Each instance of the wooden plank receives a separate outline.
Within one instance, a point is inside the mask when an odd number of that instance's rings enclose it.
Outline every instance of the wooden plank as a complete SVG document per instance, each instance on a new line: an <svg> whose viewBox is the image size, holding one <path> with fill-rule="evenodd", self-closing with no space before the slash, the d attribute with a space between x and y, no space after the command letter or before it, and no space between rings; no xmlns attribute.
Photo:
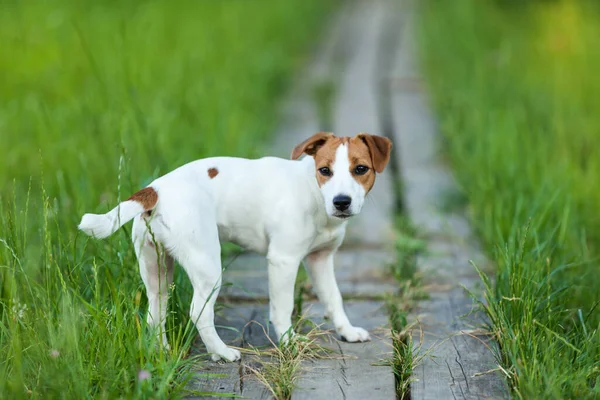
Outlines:
<svg viewBox="0 0 600 400"><path fill-rule="evenodd" d="M307 361L303 363L303 373L292 396L292 400L327 399L395 399L395 378L390 368L386 366L380 366L382 360L390 359L392 355L392 347L388 329L388 319L383 302L371 301L352 301L344 303L352 324L368 329L372 336L372 341L364 343L346 343L334 339L322 344L337 353L333 358L313 361ZM333 329L330 323L322 319L323 309L321 304L308 304L306 308L311 320L320 325L325 329Z"/></svg>
<svg viewBox="0 0 600 400"><path fill-rule="evenodd" d="M379 121L377 106L378 80L376 79L378 42L380 38L381 29L380 25L385 12L385 0L349 2L343 7L333 24L316 59L295 89L284 106L284 123L275 139L271 154L288 158L293 147L314 133L324 130L331 130L339 136L352 136L360 132L383 134ZM379 174L375 186L367 197L361 213L349 222L344 247L363 246L389 247L393 242L394 233L392 216L394 212L395 202L392 179L393 172L388 169L383 174ZM317 107L313 90L322 82L327 82L337 87L333 112L334 116L333 126L323 126L324 121L319 121Z"/></svg>
<svg viewBox="0 0 600 400"><path fill-rule="evenodd" d="M241 380L239 374L239 364L220 364L211 362L202 365L202 369L198 370L191 382L188 385L188 389L200 393L185 397L191 400L212 398L214 397L206 393L216 393L222 396L227 394L234 395L238 395L241 393L240 386Z"/></svg>
<svg viewBox="0 0 600 400"><path fill-rule="evenodd" d="M388 336L376 329L389 323L382 301L346 301L345 305L348 316L353 324L370 330L374 341L365 343L355 343L333 342L343 357L304 363L306 370L293 394L292 399L386 399L395 398L395 379L390 367L373 365L385 358L391 358L392 346ZM350 222L343 249L337 258L337 270L338 284L343 294L359 297L367 297L397 290L397 284L385 274L386 268L395 258L389 250L394 244L393 224L394 204L391 171L387 170L384 174L378 175L375 185L358 217ZM350 136L360 132L382 134L377 107L377 54L383 20L387 7L386 1L355 2L350 24L354 30L351 36L354 41L349 61L342 78L335 109L334 131L339 135ZM312 304L312 311L319 313L323 311L321 304ZM326 322L325 328L332 327Z"/></svg>
<svg viewBox="0 0 600 400"><path fill-rule="evenodd" d="M256 299L268 299L268 271L266 258L258 254L250 252L246 252L228 260L223 260L223 284L219 296L220 299L227 298L239 300L247 300L252 301Z"/></svg>
<svg viewBox="0 0 600 400"><path fill-rule="evenodd" d="M191 389L207 393L230 394L255 399L268 399L273 398L268 391L253 375L250 368L257 368L257 361L256 356L242 353L242 361L231 363L214 362L207 359L190 384ZM268 305L258 302L254 303L229 305L217 313L215 321L219 335L228 345L245 348L256 347L260 348L270 346L272 341L276 342L274 331L268 322ZM195 345L197 353L205 354L205 349L199 337ZM189 399L197 399L212 398L208 395L203 396L193 396Z"/></svg>
<svg viewBox="0 0 600 400"><path fill-rule="evenodd" d="M497 364L492 356L492 351L497 351L495 344L489 337L478 333L483 320L482 314L471 315L468 319L462 317L472 310L473 305L470 299L465 296L463 289L455 289L445 292L433 292L430 299L419 307L419 321L425 334L422 346L424 351L433 349L431 357L418 365L414 374L417 379L411 386L411 399L439 399L449 395L458 399L493 399L507 398L506 384L498 371L485 373L497 369Z"/></svg>
<svg viewBox="0 0 600 400"><path fill-rule="evenodd" d="M384 301L362 300L350 300L343 303L351 322L355 325L371 331L377 336L387 336L389 333L389 321L385 307ZM303 304L303 315L315 324L322 330L329 330L333 332L334 328L330 321L324 317L324 306L319 302L307 302Z"/></svg>
<svg viewBox="0 0 600 400"><path fill-rule="evenodd" d="M451 173L439 158L437 128L422 88L413 49L412 2L404 2L406 28L402 33L392 83L391 100L397 155L402 178L405 210L413 223L428 242L429 252L417 258L418 268L422 271L431 299L420 302L412 318L418 319L425 336L419 352L428 354L414 371L414 381L411 385L411 399L444 399L509 398L505 379L498 371L488 372L498 367L493 353L498 350L496 344L487 337L472 334L484 323L484 316L477 313L465 317L473 308L472 302L462 286L479 293L479 278L468 260L475 259L481 267L488 263L472 235L468 221L461 212L449 212L443 208L443 202L457 187ZM418 332L413 332L413 338L419 338Z"/></svg>
<svg viewBox="0 0 600 400"><path fill-rule="evenodd" d="M327 121L321 121L319 115L319 106L315 100L315 91L320 84L328 84L337 86L339 79L339 71L343 70L352 47L352 36L354 32L351 23L355 21L355 10L352 4L345 3L336 14L323 37L312 61L307 67L306 71L300 74L290 93L283 101L281 117L282 121L273 141L269 147L271 155L289 159L293 147L316 132L332 130L332 126L323 126Z"/></svg>
<svg viewBox="0 0 600 400"><path fill-rule="evenodd" d="M398 290L397 282L389 275L389 266L395 262L395 255L391 252L384 249L367 249L358 247L354 249L344 248L339 251L335 259L337 282L343 297L350 298L372 298L381 297L386 294L394 293Z"/></svg>
<svg viewBox="0 0 600 400"><path fill-rule="evenodd" d="M317 392L320 397L324 387L335 383L336 398L360 399L364 398L383 399L393 397L395 390L394 377L390 368L374 365L382 360L390 358L392 349L387 327L388 321L383 301L350 301L345 303L347 312L353 324L369 330L372 335L373 341L365 343L349 343L338 341L335 335L322 344L340 355L333 358L305 362L298 387L294 392L294 398L323 398L314 396ZM252 374L248 367L259 368L256 357L244 354L241 361L237 363L216 363L208 360L202 364L202 369L191 383L190 388L198 391L237 395L252 398L271 398L267 390ZM267 323L268 307L264 304L236 304L218 314L216 321L219 333L228 344L247 348L251 346L264 347L270 346L271 341L276 342L272 327ZM323 318L324 309L321 303L307 303L304 307L307 317L323 330L333 330L331 323ZM198 340L197 351L204 352L202 342ZM211 398L207 395L189 397L193 399ZM329 371L327 375L322 374L324 370Z"/></svg>
<svg viewBox="0 0 600 400"><path fill-rule="evenodd" d="M353 52L343 73L334 114L334 132L341 136L352 136L361 132L383 135L382 126L379 118L378 103L379 82L377 78L379 42L381 38L384 18L387 10L386 1L362 1L355 3L353 19L350 23L353 29ZM393 172L389 168L377 175L376 182L366 199L360 214L349 222L344 246L369 245L382 248L390 247L394 242L393 216L395 211L395 202L392 178Z"/></svg>
<svg viewBox="0 0 600 400"><path fill-rule="evenodd" d="M397 284L389 275L389 265L396 261L393 253L379 249L346 249L339 250L335 257L336 273L338 284L343 296L350 297L365 297L369 298L380 297L388 293L394 293L397 289ZM223 285L219 298L240 301L253 301L259 299L267 301L268 297L268 282L267 263L265 257L254 253L245 253L238 256L231 262L224 261L225 270L223 274Z"/></svg>

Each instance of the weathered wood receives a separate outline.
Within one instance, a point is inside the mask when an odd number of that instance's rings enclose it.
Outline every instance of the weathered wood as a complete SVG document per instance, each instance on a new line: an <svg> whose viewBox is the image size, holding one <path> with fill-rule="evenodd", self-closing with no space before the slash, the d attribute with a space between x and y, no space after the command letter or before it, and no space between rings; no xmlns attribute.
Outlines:
<svg viewBox="0 0 600 400"><path fill-rule="evenodd" d="M208 360L203 363L202 367L190 385L190 389L208 393L229 394L255 399L271 399L271 395L262 383L258 381L251 371L251 368L258 368L257 356L243 352L241 361L233 363L212 362ZM215 318L215 324L220 337L229 345L249 349L254 347L262 348L271 346L272 342L277 342L274 331L268 322L268 306L263 303L251 303L249 304L232 304L219 311ZM205 349L199 337L196 343L196 350L204 355ZM210 398L210 395L199 396L189 397L195 399Z"/></svg>
<svg viewBox="0 0 600 400"><path fill-rule="evenodd" d="M358 326L368 330L376 336L388 336L389 332L389 321L385 307L384 301L358 300L349 300L344 303L345 309L347 313L353 315L352 323L356 326ZM322 330L334 332L334 327L330 321L324 317L324 307L322 303L318 302L304 302L302 312L304 317L310 320ZM335 333L331 333L338 339ZM392 351L389 347L388 351Z"/></svg>
<svg viewBox="0 0 600 400"><path fill-rule="evenodd" d="M213 398L207 393L216 393L222 395L230 394L231 396L241 394L240 387L241 380L239 374L239 363L227 365L228 364L219 364L210 362L202 365L202 369L195 374L194 379L188 384L188 390L195 391L199 393L186 397L191 400Z"/></svg>
<svg viewBox="0 0 600 400"><path fill-rule="evenodd" d="M373 342L358 344L334 342L343 357L304 363L306 372L302 375L298 387L293 393L292 399L395 399L395 379L390 366L374 366L383 359L390 359L392 351L391 339L383 332L377 332L375 328L388 325L388 319L382 302L345 302L346 310L353 324L370 330L373 336ZM336 259L338 284L343 294L367 297L396 290L397 284L385 274L387 265L395 260L388 250L393 246L394 196L391 171L387 170L384 174L380 174L358 218L350 222L344 247ZM339 135L351 136L359 132L382 134L377 107L377 52L387 3L383 1L354 2L354 11L349 21L353 29L351 36L354 41L353 52L344 73L335 110L334 131ZM314 304L311 311L322 312L322 305ZM373 250L364 249L364 245L371 246ZM331 328L327 323L323 327Z"/></svg>
<svg viewBox="0 0 600 400"><path fill-rule="evenodd" d="M360 132L382 134L377 107L377 53L381 30L381 23L385 10L385 2L379 1L358 1L343 8L334 22L332 28L314 62L284 105L284 117L282 127L276 137L271 154L287 158L291 153L292 147L314 133L324 130L331 130L339 136L352 136ZM390 217L394 212L395 203L391 170L377 176L377 182L371 192L367 197L361 213L350 221L344 247L367 245L381 247L389 246L393 241L393 221ZM314 91L320 83L328 83L338 87L335 98L333 127L323 126L324 121L319 121Z"/></svg>
<svg viewBox="0 0 600 400"><path fill-rule="evenodd" d="M486 336L475 336L484 321L484 316L479 313L465 315L473 310L473 303L461 285L478 293L479 279L469 260L475 259L481 267L487 263L471 233L468 221L460 211L449 212L443 208L443 202L457 188L452 175L439 158L437 144L437 129L421 85L413 49L412 2L405 2L405 28L401 37L395 70L392 80L391 102L397 153L403 184L404 207L412 222L428 242L429 252L418 257L417 261L431 297L427 300L419 303L412 318L419 320L424 336L422 346L414 351L426 355L414 372L414 381L411 385L411 398L416 399L456 399L507 398L508 392L504 378L498 371L490 372L498 367L493 354L497 351L497 345ZM418 329L412 334L418 343L419 334Z"/></svg>
<svg viewBox="0 0 600 400"><path fill-rule="evenodd" d="M353 52L344 71L334 115L334 133L343 136L352 136L361 132L382 135L382 126L379 118L378 103L379 82L377 78L379 42L381 38L384 17L387 10L387 1L362 1L356 3L352 20L350 24L353 30L351 36L354 40ZM374 246L385 248L393 244L394 232L393 219L395 203L392 179L393 172L389 168L376 177L376 183L367 197L360 214L349 222L344 246L350 247L357 244Z"/></svg>
<svg viewBox="0 0 600 400"><path fill-rule="evenodd" d="M344 297L352 297L373 298L392 293L397 292L397 284L389 273L389 266L396 261L393 253L381 248L377 249L369 249L359 248L351 250L346 247L338 252L335 259L336 264L336 278L341 292Z"/></svg>
<svg viewBox="0 0 600 400"><path fill-rule="evenodd" d="M476 399L507 398L508 394L505 381L497 369L497 364L492 354L499 349L489 336L482 334L481 329L483 318L480 314L471 315L468 319L463 317L473 309L472 301L465 296L462 288L445 292L432 292L430 299L419 306L419 314L420 327L425 333L421 351L431 351L430 356L417 366L414 375L418 380L411 385L411 398L416 399L438 399L448 395L458 399Z"/></svg>
<svg viewBox="0 0 600 400"><path fill-rule="evenodd" d="M294 392L293 398L303 399L312 398L325 398L323 391L335 381L333 398L361 399L366 398L380 399L393 398L395 391L394 377L389 367L374 365L391 358L392 347L387 326L388 320L383 301L350 301L345 303L347 312L352 316L354 325L370 330L373 341L365 343L343 343L333 332L333 327L329 321L323 318L324 310L320 303L305 303L304 308L304 315L322 330L331 330L333 335L321 344L331 349L334 354L331 359L323 359L305 362L298 387ZM254 355L244 354L241 362L224 364L206 361L190 386L194 390L224 394L241 395L250 398L271 398L267 390L253 375L249 368L260 368ZM236 304L229 308L221 311L216 318L219 335L230 345L246 348L254 347L269 347L272 342L277 342L272 327L267 322L268 307L264 304ZM203 352L203 345L198 340L198 351ZM198 395L189 398L199 399L211 397ZM327 375L323 375L322 371L328 371Z"/></svg>
<svg viewBox="0 0 600 400"><path fill-rule="evenodd" d="M383 361L391 359L392 346L387 327L388 319L383 302L367 301L346 302L346 309L354 324L370 331L373 341L364 343L348 343L336 340L324 342L323 346L330 348L336 354L329 359L322 359L314 361L307 361L303 363L303 373L297 387L293 392L292 399L297 400L322 399L395 399L395 378L389 366L382 366ZM325 329L333 329L330 323L322 320L323 309L321 304L307 304L307 316Z"/></svg>
<svg viewBox="0 0 600 400"><path fill-rule="evenodd" d="M240 300L268 299L268 273L267 262L265 257L255 253L248 252L238 255L232 259L223 261L223 285L221 289L219 299L228 298Z"/></svg>
<svg viewBox="0 0 600 400"><path fill-rule="evenodd" d="M336 274L338 285L344 297L364 297L368 298L379 297L387 293L394 293L397 289L397 285L389 275L389 265L395 261L394 255L390 252L380 249L352 249L346 248L339 251L335 256ZM220 293L220 299L245 300L268 299L268 282L267 263L265 257L252 253L245 253L238 256L231 262L224 261L225 269L223 275L223 286Z"/></svg>
<svg viewBox="0 0 600 400"><path fill-rule="evenodd" d="M318 105L315 100L315 91L319 85L326 84L337 86L339 71L343 69L352 48L352 27L349 21L353 18L354 7L348 4L338 10L323 37L312 61L308 66L305 72L299 75L289 94L283 101L280 128L276 133L270 146L270 155L289 159L293 147L314 133L325 130L331 130L330 126L322 126L326 122L320 120Z"/></svg>

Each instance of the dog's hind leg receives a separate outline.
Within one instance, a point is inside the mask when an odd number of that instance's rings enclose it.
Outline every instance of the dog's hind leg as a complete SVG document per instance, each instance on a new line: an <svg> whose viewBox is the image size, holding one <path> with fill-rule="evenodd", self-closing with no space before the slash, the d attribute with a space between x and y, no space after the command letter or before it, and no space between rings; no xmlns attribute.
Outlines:
<svg viewBox="0 0 600 400"><path fill-rule="evenodd" d="M187 215L187 220L179 224L177 232L173 232L173 236L170 240L174 241L171 247L173 255L183 267L188 275L193 287L193 297L190 310L190 315L200 334L201 338L213 360L223 359L227 361L234 361L240 359L241 355L239 351L229 347L219 337L214 324L214 306L220 290L222 279L221 258L220 245L216 221L213 214L208 213L200 218L195 218L191 215Z"/></svg>
<svg viewBox="0 0 600 400"><path fill-rule="evenodd" d="M135 252L138 259L141 276L146 288L146 292L148 299L148 307L147 322L149 326L155 329L159 329L163 346L167 349L169 348L166 335L165 324L168 300L168 293L169 287L173 280L173 259L166 252L163 246L154 239L151 234L147 232L146 221L141 217L137 217L134 221L132 232Z"/></svg>

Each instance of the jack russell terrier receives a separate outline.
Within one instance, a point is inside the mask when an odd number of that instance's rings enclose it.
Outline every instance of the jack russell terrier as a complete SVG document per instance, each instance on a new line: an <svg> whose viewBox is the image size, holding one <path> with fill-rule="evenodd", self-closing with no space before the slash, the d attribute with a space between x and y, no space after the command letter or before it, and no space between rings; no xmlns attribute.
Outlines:
<svg viewBox="0 0 600 400"><path fill-rule="evenodd" d="M367 194L373 186L376 173L381 173L389 161L392 144L388 138L362 133L352 137L337 137L330 133L320 132L294 147L290 160L268 157L255 160L227 157L206 158L189 163L157 179L106 214L85 214L79 226L86 234L99 239L107 237L133 218L132 238L149 304L147 321L150 326L161 328L163 345L168 346L164 327L168 296L168 288L172 281L174 259L183 266L193 286L193 297L190 314L212 359L232 361L240 359L240 352L227 346L218 335L214 323L214 306L221 284L221 241L228 241L267 256L268 264L270 307L270 320L280 340L286 340L293 332L291 323L295 280L300 263L304 261L318 296L339 335L348 342L370 341L369 332L351 324L344 310L342 299L334 274L334 254L343 241L348 219L360 212ZM157 251L155 243L163 250Z"/></svg>

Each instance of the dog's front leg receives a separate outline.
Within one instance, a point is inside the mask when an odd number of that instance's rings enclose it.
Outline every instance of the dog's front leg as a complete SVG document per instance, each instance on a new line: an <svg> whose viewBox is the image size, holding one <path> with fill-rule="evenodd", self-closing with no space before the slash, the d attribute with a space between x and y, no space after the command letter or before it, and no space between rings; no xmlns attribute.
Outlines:
<svg viewBox="0 0 600 400"><path fill-rule="evenodd" d="M362 342L370 340L369 332L364 329L359 327L354 327L350 322L344 310L342 297L335 278L334 269L334 255L335 251L329 250L321 250L307 256L305 261L315 289L320 301L324 304L326 315L331 319L338 334L344 339L349 342Z"/></svg>
<svg viewBox="0 0 600 400"><path fill-rule="evenodd" d="M294 302L294 286L299 266L301 261L301 257L295 257L270 251L267 257L268 261L270 313L270 320L274 327L276 334L280 341L286 341L294 335L291 320Z"/></svg>

